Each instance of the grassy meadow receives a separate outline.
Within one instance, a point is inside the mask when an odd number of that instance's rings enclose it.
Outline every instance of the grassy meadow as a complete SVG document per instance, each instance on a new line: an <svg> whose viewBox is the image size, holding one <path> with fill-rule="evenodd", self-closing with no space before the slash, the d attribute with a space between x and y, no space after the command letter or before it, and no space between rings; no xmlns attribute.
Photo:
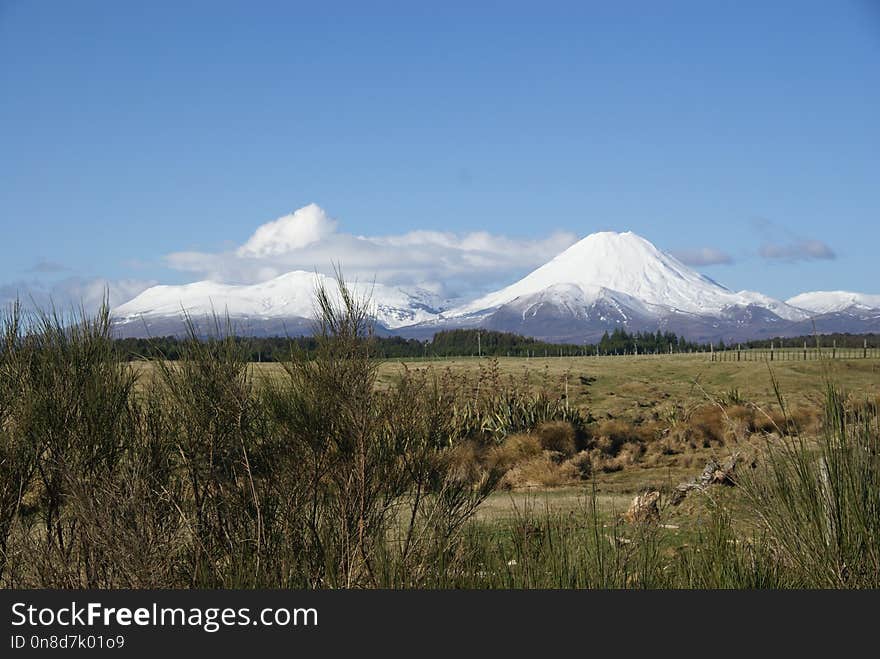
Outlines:
<svg viewBox="0 0 880 659"><path fill-rule="evenodd" d="M777 389L790 413L811 419L813 436L818 432L818 418L826 403L825 383L830 382L856 399L877 400L880 396L880 359L830 359L800 362L795 360L724 362L711 362L707 353L633 356L528 358L489 358L463 357L438 360L384 361L378 369L378 386L388 387L399 381L405 371L425 371L437 374L450 373L478 380L496 365L502 382L514 386L526 381L533 390L548 391L555 397L568 397L568 405L595 419L591 426L598 431L605 422L614 421L637 427L659 422L661 426L671 426L701 411L717 411L734 403L754 408L758 417L778 421L781 411ZM707 459L765 442L766 431L775 432L772 421L759 433L742 433L726 444L715 440L666 457L662 464L639 462L619 471L596 473L589 483L601 493L608 493L608 499L600 498L603 508L619 510L628 506L634 493L649 488L664 488L698 474ZM493 493L477 514L478 518L511 512L520 497L533 505L546 503L554 508L571 508L583 501L583 485L577 487L525 488L516 497L507 491ZM280 364L253 364L254 377L272 379L284 370Z"/></svg>
<svg viewBox="0 0 880 659"><path fill-rule="evenodd" d="M114 349L108 312L70 324L48 315L24 320L15 308L5 319L0 359L0 585L6 588L375 588L859 588L880 586L880 361L873 359L711 363L705 355L383 361L371 354L367 306L342 290L341 305L319 290L320 326L318 351L273 364L249 364L246 351L218 322L213 339L189 338L178 361L126 362Z"/></svg>

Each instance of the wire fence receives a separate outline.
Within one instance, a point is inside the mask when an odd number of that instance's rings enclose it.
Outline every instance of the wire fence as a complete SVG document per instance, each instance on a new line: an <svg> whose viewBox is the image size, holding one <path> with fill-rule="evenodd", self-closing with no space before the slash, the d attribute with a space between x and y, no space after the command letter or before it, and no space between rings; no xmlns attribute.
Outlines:
<svg viewBox="0 0 880 659"><path fill-rule="evenodd" d="M825 359L847 360L862 359L880 359L880 347L869 346L866 340L862 347L806 344L801 347L775 346L757 348L730 345L720 349L709 345L696 349L681 349L677 346L668 346L664 349L648 349L632 346L626 349L602 350L596 346L547 348L529 350L472 352L463 354L437 354L426 350L423 356L399 356L380 354L379 358L390 361L427 362L467 359L515 358L522 359L575 358L579 357L592 358L638 357L642 358L682 356L701 357L711 362L815 361Z"/></svg>
<svg viewBox="0 0 880 659"><path fill-rule="evenodd" d="M834 346L828 347L806 345L801 348L786 347L782 348L775 347L765 348L730 348L722 350L713 350L707 355L710 362L772 361L806 361L828 359L850 360L855 359L880 359L880 348L864 346L859 348Z"/></svg>

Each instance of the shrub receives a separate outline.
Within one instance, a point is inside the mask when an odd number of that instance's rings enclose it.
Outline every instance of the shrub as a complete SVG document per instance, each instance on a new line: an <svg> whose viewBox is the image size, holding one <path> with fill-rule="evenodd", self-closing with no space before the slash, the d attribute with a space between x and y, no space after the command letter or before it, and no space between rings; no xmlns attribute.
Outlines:
<svg viewBox="0 0 880 659"><path fill-rule="evenodd" d="M178 362L154 361L156 376L135 389L135 371L113 350L108 311L70 323L55 315L39 315L24 329L16 308L6 323L0 349L0 584L54 587L342 587L419 585L436 565L455 560L455 540L482 500L497 486L503 472L479 461L486 449L458 430L454 398L429 377L406 377L390 388L378 388L367 301L355 299L341 282L337 294L318 289L317 349L307 355L293 351L282 378L253 382L246 345L216 318L213 335L202 340L191 322L189 338L178 343Z"/></svg>

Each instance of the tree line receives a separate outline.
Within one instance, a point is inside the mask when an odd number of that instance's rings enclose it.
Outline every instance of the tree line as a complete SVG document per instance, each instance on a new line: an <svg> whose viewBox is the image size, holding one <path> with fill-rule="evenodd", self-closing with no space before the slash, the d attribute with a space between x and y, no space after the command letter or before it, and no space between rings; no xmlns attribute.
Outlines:
<svg viewBox="0 0 880 659"><path fill-rule="evenodd" d="M872 333L862 334L840 333L817 335L807 335L786 338L778 337L770 339L750 341L741 345L745 348L759 348L768 349L772 347L781 348L801 348L806 344L808 348L815 348L817 344L821 347L829 347L836 346L842 348L862 348L867 341L867 347L877 347L880 343L880 334Z"/></svg>
<svg viewBox="0 0 880 659"><path fill-rule="evenodd" d="M758 340L726 345L722 340L713 344L690 341L672 332L628 332L619 328L606 333L596 343L552 343L508 332L471 329L457 329L438 332L429 341L396 336L372 338L374 356L387 359L438 358L469 356L510 357L554 357L566 356L656 354L703 352L741 347L745 349L791 348L814 347L818 344L824 347L861 348L866 340L869 346L880 346L880 334L851 334L843 333ZM252 362L274 362L290 360L291 350L310 355L318 349L318 341L310 336L292 337L235 337ZM115 344L121 358L131 361L141 359L164 359L174 361L180 359L186 340L171 336L150 338L117 338Z"/></svg>
<svg viewBox="0 0 880 659"><path fill-rule="evenodd" d="M409 339L397 336L387 337L373 337L373 354L381 358L393 359L410 358L436 358L470 356L510 357L542 357L565 356L642 354L709 351L709 345L692 342L671 332L649 332L629 333L621 329L605 333L598 343L552 343L508 332L471 329L456 329L438 332L429 340ZM317 351L318 341L312 336L292 337L235 337L251 362L275 362L289 360L292 350L308 355ZM187 341L174 336L148 338L118 338L114 343L121 358L131 361L141 359L162 359L175 361L181 358Z"/></svg>

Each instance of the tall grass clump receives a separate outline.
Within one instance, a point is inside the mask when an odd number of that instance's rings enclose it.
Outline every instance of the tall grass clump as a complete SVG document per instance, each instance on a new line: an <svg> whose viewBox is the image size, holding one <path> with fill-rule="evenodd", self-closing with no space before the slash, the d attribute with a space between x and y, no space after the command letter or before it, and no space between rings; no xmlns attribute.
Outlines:
<svg viewBox="0 0 880 659"><path fill-rule="evenodd" d="M796 586L826 588L877 588L880 584L880 417L876 401L853 407L835 386L828 384L826 390L824 423L817 442L798 436L768 443L764 465L754 472L743 474L739 480L762 533Z"/></svg>
<svg viewBox="0 0 880 659"><path fill-rule="evenodd" d="M511 524L491 532L491 526L483 529L483 537L475 536L476 544L482 547L482 568L477 574L484 587L501 588L593 588L606 589L667 587L670 583L669 575L664 572L665 560L662 552L665 538L660 528L652 524L626 525L619 516L600 510L595 490L585 494L580 506L573 511L563 512L537 509L529 504L517 509Z"/></svg>
<svg viewBox="0 0 880 659"><path fill-rule="evenodd" d="M601 589L710 588L715 589L792 587L794 583L761 537L743 538L734 528L729 515L721 508L713 509L704 522L683 541L662 525L650 522L628 523L619 515L600 506L594 489L592 494L586 493L579 507L564 512L538 508L529 502L516 509L512 520L476 521L467 526L459 542L459 561L453 568L435 573L432 586L442 588L556 589L560 588Z"/></svg>
<svg viewBox="0 0 880 659"><path fill-rule="evenodd" d="M581 433L585 427L592 419L570 404L565 395L554 395L552 385L561 383L551 383L546 369L539 387L534 387L530 380L531 373L526 369L520 379L514 376L502 377L497 359L493 358L478 365L476 372L454 372L448 369L437 375L437 382L442 403L450 407L454 429L457 434L478 437L487 442L500 443L509 435L529 431L546 422L563 421L570 423ZM403 377L412 377L413 373L408 371ZM563 383L570 375L564 374Z"/></svg>
<svg viewBox="0 0 880 659"><path fill-rule="evenodd" d="M780 562L771 543L767 542L767 536L759 532L749 536L736 531L729 513L721 506L710 502L710 510L694 541L678 549L676 553L676 559L669 568L674 571L673 587L692 589L775 589L795 586L790 574Z"/></svg>

